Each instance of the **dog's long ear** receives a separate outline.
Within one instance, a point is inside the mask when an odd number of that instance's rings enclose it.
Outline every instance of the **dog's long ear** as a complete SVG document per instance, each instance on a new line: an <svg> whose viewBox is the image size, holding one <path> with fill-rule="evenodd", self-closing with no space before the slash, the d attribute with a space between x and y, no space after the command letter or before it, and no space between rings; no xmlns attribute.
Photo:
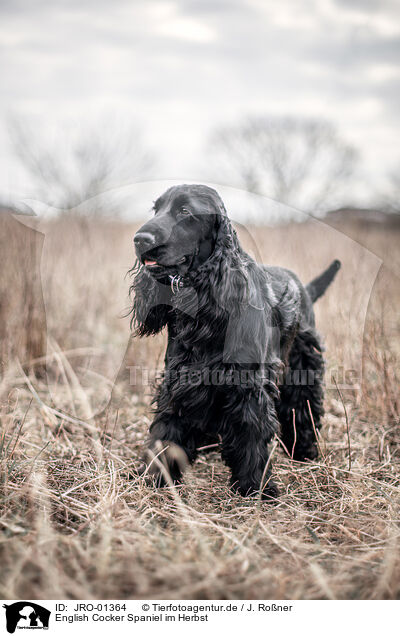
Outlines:
<svg viewBox="0 0 400 636"><path fill-rule="evenodd" d="M231 310L246 297L247 292L248 278L247 265L249 261L249 257L242 249L240 245L235 231L229 219L226 214L225 208L222 208L223 213L217 217L217 224L215 245L213 257L213 270L210 281L212 285L215 298L220 306L227 310Z"/></svg>
<svg viewBox="0 0 400 636"><path fill-rule="evenodd" d="M134 278L128 294L133 298L133 302L131 312L131 326L137 336L153 335L159 332L167 324L169 311L171 304L169 288L154 280L144 267L137 264L129 271Z"/></svg>
<svg viewBox="0 0 400 636"><path fill-rule="evenodd" d="M264 276L257 265L246 252L241 249L236 233L226 215L220 216L218 234L216 244L216 257L218 261L218 275L214 287L214 297L219 307L224 313L228 324L226 329L223 358L225 363L258 365L268 361L272 363L278 359L276 355L279 350L279 329L274 325L272 311L263 291L265 284Z"/></svg>
<svg viewBox="0 0 400 636"><path fill-rule="evenodd" d="M225 337L223 358L224 362L234 364L257 365L276 362L280 344L279 341L280 337L279 330L274 324L272 311L267 300L263 294L263 288L255 263L250 263L247 268L245 286L237 274L232 285L232 274L227 275L227 286L233 291L231 302L227 302L227 318L228 322ZM242 286L241 291L235 290L234 284Z"/></svg>

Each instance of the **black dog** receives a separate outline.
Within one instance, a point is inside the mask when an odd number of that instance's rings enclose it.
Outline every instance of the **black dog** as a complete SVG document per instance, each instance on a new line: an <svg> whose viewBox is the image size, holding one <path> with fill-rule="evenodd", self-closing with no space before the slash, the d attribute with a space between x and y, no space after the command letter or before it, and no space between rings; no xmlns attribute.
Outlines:
<svg viewBox="0 0 400 636"><path fill-rule="evenodd" d="M232 471L232 486L244 495L260 492L264 499L274 499L279 492L269 476L268 444L279 428L282 441L290 455L299 461L317 457L316 433L323 413L323 360L321 343L316 332L312 303L323 294L341 265L336 260L323 274L304 287L293 273L283 268L259 266L241 247L229 220L223 203L216 191L204 185L183 185L170 188L154 203L154 217L139 229L134 239L138 262L131 271L135 277L131 289L134 294L132 321L138 336L155 334L167 325L168 335L164 377L155 397L155 418L151 426L150 449L155 455L163 448L164 461L173 480L180 481L182 465L178 458L185 455L192 463L200 447L219 441L222 457ZM157 474L159 485L164 482L162 469Z"/></svg>

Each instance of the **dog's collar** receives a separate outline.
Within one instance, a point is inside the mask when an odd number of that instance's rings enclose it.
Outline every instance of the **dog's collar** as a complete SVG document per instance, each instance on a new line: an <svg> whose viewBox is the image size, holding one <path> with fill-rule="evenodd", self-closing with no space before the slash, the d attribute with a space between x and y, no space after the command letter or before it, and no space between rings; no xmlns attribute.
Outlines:
<svg viewBox="0 0 400 636"><path fill-rule="evenodd" d="M176 295L179 290L180 289L184 287L184 280L182 276L178 275L169 275L170 281L171 290L174 295Z"/></svg>
<svg viewBox="0 0 400 636"><path fill-rule="evenodd" d="M180 289L182 289L185 285L185 281L183 276L179 275L169 275L170 283L171 288L173 295L176 295ZM190 261L188 265L189 270L193 264L195 258L199 253L199 248L197 248L192 255Z"/></svg>

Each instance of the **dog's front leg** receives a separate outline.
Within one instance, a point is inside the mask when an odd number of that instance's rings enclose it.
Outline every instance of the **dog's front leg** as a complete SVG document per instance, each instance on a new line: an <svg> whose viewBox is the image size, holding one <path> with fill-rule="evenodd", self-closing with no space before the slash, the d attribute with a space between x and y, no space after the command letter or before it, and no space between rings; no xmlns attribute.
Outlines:
<svg viewBox="0 0 400 636"><path fill-rule="evenodd" d="M232 488L244 496L261 494L262 499L272 501L278 496L278 488L271 479L271 468L269 462L268 444L278 428L278 423L273 398L262 388L258 391L254 389L244 392L236 386L231 396L231 404L225 406L224 410L226 414L223 419L221 431L222 441L222 458L230 468L232 473L231 482Z"/></svg>
<svg viewBox="0 0 400 636"><path fill-rule="evenodd" d="M146 454L146 466L140 471L151 477L157 486L165 486L169 482L178 483L180 482L184 471L189 464L193 462L197 454L196 447L196 441L188 432L188 426L181 419L171 415L168 416L164 414L156 417L150 428L150 437Z"/></svg>

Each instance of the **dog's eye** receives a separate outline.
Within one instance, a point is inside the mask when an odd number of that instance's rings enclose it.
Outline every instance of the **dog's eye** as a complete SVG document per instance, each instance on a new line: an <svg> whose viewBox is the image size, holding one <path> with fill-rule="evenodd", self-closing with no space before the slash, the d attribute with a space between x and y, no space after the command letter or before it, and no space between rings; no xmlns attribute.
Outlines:
<svg viewBox="0 0 400 636"><path fill-rule="evenodd" d="M192 217L193 219L193 215L191 211L187 206L183 205L178 208L178 210L177 214L178 218L188 217Z"/></svg>

